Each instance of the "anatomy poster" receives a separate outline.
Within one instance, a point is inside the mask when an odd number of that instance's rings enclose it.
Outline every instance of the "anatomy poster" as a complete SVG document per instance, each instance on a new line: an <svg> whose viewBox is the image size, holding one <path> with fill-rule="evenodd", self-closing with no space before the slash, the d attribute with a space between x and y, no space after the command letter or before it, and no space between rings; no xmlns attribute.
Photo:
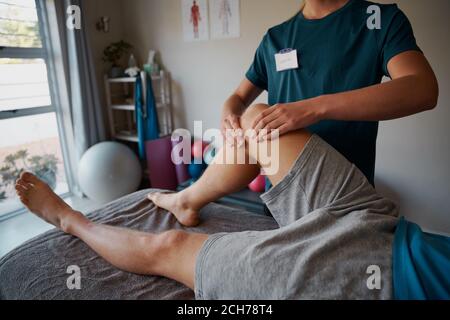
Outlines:
<svg viewBox="0 0 450 320"><path fill-rule="evenodd" d="M213 39L234 38L240 37L240 0L210 0L209 2L211 25L211 34Z"/></svg>
<svg viewBox="0 0 450 320"><path fill-rule="evenodd" d="M208 13L207 0L181 0L182 6L182 11L183 37L185 41L203 41L209 39L209 32Z"/></svg>

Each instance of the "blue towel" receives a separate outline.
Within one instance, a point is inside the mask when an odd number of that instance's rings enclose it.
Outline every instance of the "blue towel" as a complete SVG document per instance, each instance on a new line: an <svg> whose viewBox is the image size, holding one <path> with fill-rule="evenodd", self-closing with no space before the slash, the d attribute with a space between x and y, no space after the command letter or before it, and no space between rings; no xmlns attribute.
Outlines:
<svg viewBox="0 0 450 320"><path fill-rule="evenodd" d="M393 252L393 277L394 295L395 299L404 300L437 300L450 299L450 237L435 235L423 232L418 225L407 221L403 217L397 226L395 234Z"/></svg>
<svg viewBox="0 0 450 320"><path fill-rule="evenodd" d="M143 103L143 96L142 81L140 75L138 75L136 81L135 96L136 118L137 127L139 143L139 156L142 160L146 160L145 141L159 139L159 125L155 99L153 91L152 82L150 76L146 73L146 80L147 84L146 89L146 98L147 96L146 104Z"/></svg>

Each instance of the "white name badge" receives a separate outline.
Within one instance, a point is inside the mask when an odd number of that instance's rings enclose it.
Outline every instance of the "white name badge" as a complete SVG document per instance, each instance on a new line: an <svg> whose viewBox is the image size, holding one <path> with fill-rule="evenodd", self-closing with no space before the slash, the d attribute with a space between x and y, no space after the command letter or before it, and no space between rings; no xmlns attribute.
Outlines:
<svg viewBox="0 0 450 320"><path fill-rule="evenodd" d="M275 54L276 67L277 71L278 72L293 69L297 69L298 67L297 50L291 50L291 51L284 53L279 53Z"/></svg>

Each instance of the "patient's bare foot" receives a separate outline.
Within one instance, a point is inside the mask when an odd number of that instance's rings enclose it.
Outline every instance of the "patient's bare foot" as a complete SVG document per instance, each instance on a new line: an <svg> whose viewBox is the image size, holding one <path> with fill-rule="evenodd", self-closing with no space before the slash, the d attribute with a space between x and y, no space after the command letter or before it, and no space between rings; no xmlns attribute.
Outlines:
<svg viewBox="0 0 450 320"><path fill-rule="evenodd" d="M198 225L199 221L198 210L192 207L189 203L184 197L182 192L176 193L165 193L158 192L154 193L150 193L147 198L152 201L155 205L164 209L174 214L178 221L182 224L186 226L190 227Z"/></svg>
<svg viewBox="0 0 450 320"><path fill-rule="evenodd" d="M17 181L15 187L17 195L23 204L32 212L41 218L66 232L68 227L69 220L82 214L75 211L58 196L56 195L46 183L39 179L34 175L28 172L24 172Z"/></svg>

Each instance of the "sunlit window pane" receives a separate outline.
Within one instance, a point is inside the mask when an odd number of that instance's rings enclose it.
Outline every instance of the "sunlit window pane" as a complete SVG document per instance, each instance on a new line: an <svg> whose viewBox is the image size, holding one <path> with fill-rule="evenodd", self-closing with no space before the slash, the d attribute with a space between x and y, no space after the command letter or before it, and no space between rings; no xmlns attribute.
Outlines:
<svg viewBox="0 0 450 320"><path fill-rule="evenodd" d="M0 120L0 215L13 211L21 207L21 205L15 194L14 187L14 182L21 170L27 170L33 172L44 180L59 194L68 192L68 188L64 168L64 164L59 140L56 117L54 113L43 114L4 120Z"/></svg>
<svg viewBox="0 0 450 320"><path fill-rule="evenodd" d="M0 46L19 47L42 47L39 31L39 26L37 13L34 0L21 0L15 1L9 0L2 0L0 3Z"/></svg>
<svg viewBox="0 0 450 320"><path fill-rule="evenodd" d="M0 59L0 111L5 110L10 110L27 108L39 106L46 106L51 104L47 74L45 62L41 59Z"/></svg>

